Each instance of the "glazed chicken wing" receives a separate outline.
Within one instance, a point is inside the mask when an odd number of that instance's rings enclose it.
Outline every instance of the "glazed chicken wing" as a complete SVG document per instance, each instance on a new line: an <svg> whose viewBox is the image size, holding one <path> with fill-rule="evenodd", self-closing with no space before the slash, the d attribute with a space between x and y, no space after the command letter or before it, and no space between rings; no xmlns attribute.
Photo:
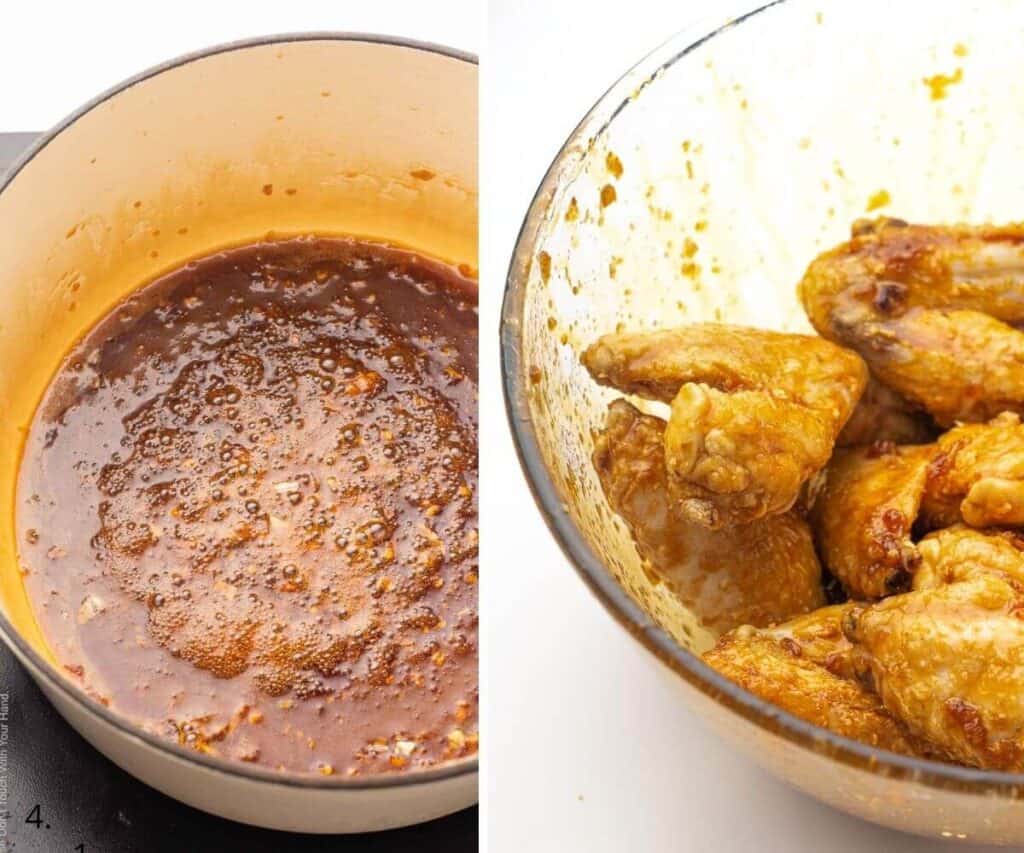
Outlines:
<svg viewBox="0 0 1024 853"><path fill-rule="evenodd" d="M930 469L921 515L929 527L937 528L963 521L973 527L1024 525L1024 428L1017 413L1006 412L986 424L965 424L952 429L939 438L937 453Z"/></svg>
<svg viewBox="0 0 1024 853"><path fill-rule="evenodd" d="M803 615L765 629L762 633L772 638L792 654L813 662L839 677L850 679L854 677L852 661L852 645L842 632L842 623L846 613L854 606L852 602L822 607Z"/></svg>
<svg viewBox="0 0 1024 853"><path fill-rule="evenodd" d="M840 661L846 653L845 641L837 625L846 608L838 606L817 611L804 619L820 632L813 640L803 643L792 638L794 628L784 625L774 630L759 630L746 625L725 635L704 657L706 663L748 691L811 723L848 737L885 749L909 755L927 755L932 751L888 713L877 696L823 664L833 654ZM836 642L833 651L828 653L832 636Z"/></svg>
<svg viewBox="0 0 1024 853"><path fill-rule="evenodd" d="M593 461L610 506L628 523L643 559L696 614L704 626L719 633L741 624L767 625L811 610L825 603L820 582L820 568L806 521L792 512L769 517L742 528L711 531L680 516L668 500L664 452L665 421L642 413L623 399L610 404L604 430L596 437Z"/></svg>
<svg viewBox="0 0 1024 853"><path fill-rule="evenodd" d="M1016 328L1024 322L1024 226L917 226L890 219L855 224L852 239L813 260L800 284L799 295L813 326L822 336L860 352L878 379L902 396L928 411L940 425L950 426L958 420L975 421L991 418L1004 410L1024 412L1024 334Z"/></svg>
<svg viewBox="0 0 1024 853"><path fill-rule="evenodd" d="M1001 575L1024 584L1024 537L1014 531L996 530L981 531L958 524L926 535L917 545L922 564L913 579L913 590L931 589L982 575Z"/></svg>
<svg viewBox="0 0 1024 853"><path fill-rule="evenodd" d="M965 581L891 597L851 615L844 627L855 645L854 664L870 675L886 707L916 734L937 745L963 764L990 769L1024 771L1024 622L1021 618L1024 596L1021 585L1002 575L981 574Z"/></svg>
<svg viewBox="0 0 1024 853"><path fill-rule="evenodd" d="M883 442L866 447L837 450L825 472L825 484L812 509L811 520L824 564L854 599L874 599L907 589L921 558L910 536L924 492L929 463L935 453L932 446L898 446Z"/></svg>
<svg viewBox="0 0 1024 853"><path fill-rule="evenodd" d="M981 768L1016 771L1024 770L1024 588L1024 542L1011 535L956 527L930 535L919 544L923 564L914 581L914 591L886 599L871 606L852 609L844 618L844 631L853 644L853 668L874 684L887 709L918 736L934 744L960 763Z"/></svg>
<svg viewBox="0 0 1024 853"><path fill-rule="evenodd" d="M669 493L683 518L714 529L785 512L793 506L805 482L827 462L836 438L859 399L867 379L866 367L857 355L818 338L716 324L703 324L650 333L606 335L584 352L583 363L599 383L671 404L671 416L665 432L664 451Z"/></svg>

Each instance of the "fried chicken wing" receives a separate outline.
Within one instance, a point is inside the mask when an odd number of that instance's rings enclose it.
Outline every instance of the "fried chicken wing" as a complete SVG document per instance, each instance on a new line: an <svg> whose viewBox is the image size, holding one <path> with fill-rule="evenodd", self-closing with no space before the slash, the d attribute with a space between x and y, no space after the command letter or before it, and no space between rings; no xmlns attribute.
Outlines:
<svg viewBox="0 0 1024 853"><path fill-rule="evenodd" d="M906 400L873 377L868 382L863 395L836 440L837 447L865 446L880 441L890 441L896 444L924 444L933 440L937 432L929 416L916 408Z"/></svg>
<svg viewBox="0 0 1024 853"><path fill-rule="evenodd" d="M978 572L964 580L887 598L866 608L851 610L844 622L844 631L854 644L853 666L873 683L886 708L916 735L936 745L959 762L979 768L1024 771L1024 611L1024 586L1005 573Z"/></svg>
<svg viewBox="0 0 1024 853"><path fill-rule="evenodd" d="M733 682L807 721L881 748L989 769L1024 772L1024 530L1024 491L1024 226L928 227L881 219L855 223L851 240L814 259L799 285L799 296L819 338L713 324L601 337L581 360L597 382L671 406L667 423L620 400L610 405L604 429L595 436L594 464L610 505L629 525L642 559L712 630L725 632L703 659ZM822 561L855 601L826 608L811 529Z"/></svg>
<svg viewBox="0 0 1024 853"><path fill-rule="evenodd" d="M921 564L913 579L913 590L931 589L982 575L1005 576L1024 584L1024 537L1014 531L998 530L981 531L959 524L929 534L918 543Z"/></svg>
<svg viewBox="0 0 1024 853"><path fill-rule="evenodd" d="M920 555L910 536L924 492L929 463L935 453L932 446L897 446L890 443L880 443L866 447L837 450L826 470L825 484L812 509L811 521L824 563L853 598L873 599L908 589L913 574L920 562Z"/></svg>
<svg viewBox="0 0 1024 853"><path fill-rule="evenodd" d="M604 430L596 437L593 462L610 505L629 525L642 558L693 611L705 626L720 633L741 624L766 625L818 608L825 602L820 582L820 568L807 523L793 512L772 516L740 528L713 531L691 522L677 513L668 498L663 441L666 424L662 419L642 413L624 399L610 404Z"/></svg>
<svg viewBox="0 0 1024 853"><path fill-rule="evenodd" d="M975 527L1024 525L1024 426L1016 413L1006 412L986 424L967 424L956 427L939 437L937 453L931 465L921 515L930 528L942 527L961 521Z"/></svg>
<svg viewBox="0 0 1024 853"><path fill-rule="evenodd" d="M909 755L927 755L932 751L886 711L878 697L856 682L837 675L807 652L808 646L794 642L786 632L794 629L783 626L773 631L743 626L723 636L715 647L704 655L705 662L722 674L748 691L811 723L877 747ZM841 606L817 612L814 619L838 632L834 622L844 613ZM814 654L821 656L828 645L828 640L818 639L812 647ZM837 654L842 654L843 642L841 635L836 640Z"/></svg>
<svg viewBox="0 0 1024 853"><path fill-rule="evenodd" d="M684 518L713 529L743 523L791 509L805 482L827 462L835 441L863 391L868 376L859 356L819 338L717 324L703 324L650 333L606 335L584 352L583 363L599 383L671 404L671 416L665 434L665 457L669 493Z"/></svg>
<svg viewBox="0 0 1024 853"><path fill-rule="evenodd" d="M975 421L991 418L1004 410L1024 411L1024 334L1015 327L1024 324L1024 226L918 226L891 219L855 223L851 240L819 256L810 265L799 286L799 295L813 327L824 337L860 352L878 379L911 402L926 409L940 425L950 426L958 420Z"/></svg>
<svg viewBox="0 0 1024 853"><path fill-rule="evenodd" d="M852 662L852 645L842 632L842 624L845 614L856 605L849 603L821 607L806 614L764 629L763 634L771 637L792 654L811 661L839 677L850 679L854 677Z"/></svg>

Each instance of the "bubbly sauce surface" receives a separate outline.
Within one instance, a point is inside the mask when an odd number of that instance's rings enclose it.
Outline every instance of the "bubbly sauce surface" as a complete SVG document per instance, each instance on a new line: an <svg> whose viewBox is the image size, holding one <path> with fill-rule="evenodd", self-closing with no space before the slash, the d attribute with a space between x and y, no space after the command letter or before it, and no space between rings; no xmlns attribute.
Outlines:
<svg viewBox="0 0 1024 853"><path fill-rule="evenodd" d="M200 750L288 771L351 775L422 768L477 751L477 285L446 265L391 248L349 240L305 238L239 248L194 262L133 294L89 333L68 356L39 406L26 443L19 481L17 530L25 583L42 629L57 658L93 695L142 726Z"/></svg>

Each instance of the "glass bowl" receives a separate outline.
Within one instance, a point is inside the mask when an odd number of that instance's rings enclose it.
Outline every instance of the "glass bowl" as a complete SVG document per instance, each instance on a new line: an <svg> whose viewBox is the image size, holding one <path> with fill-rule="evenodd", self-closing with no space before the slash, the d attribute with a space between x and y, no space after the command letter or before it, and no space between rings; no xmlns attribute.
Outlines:
<svg viewBox="0 0 1024 853"><path fill-rule="evenodd" d="M548 170L526 217L509 269L501 335L506 401L522 464L546 520L574 567L613 616L678 676L674 679L695 711L770 771L838 808L884 825L931 836L1024 844L1024 775L980 771L892 754L812 726L748 693L704 665L698 655L714 641L688 608L642 566L629 533L608 507L590 462L593 435L616 392L596 386L580 365L579 354L599 335L619 328L640 329L715 320L797 332L811 331L796 296L796 283L815 254L847 238L854 219L885 214L920 222L1011 221L1020 218L1024 186L1024 75L1024 5L1011 2L940 4L944 10L875 0L848 5L781 0L743 16L698 40L680 35L658 48L615 84L578 126Z"/></svg>

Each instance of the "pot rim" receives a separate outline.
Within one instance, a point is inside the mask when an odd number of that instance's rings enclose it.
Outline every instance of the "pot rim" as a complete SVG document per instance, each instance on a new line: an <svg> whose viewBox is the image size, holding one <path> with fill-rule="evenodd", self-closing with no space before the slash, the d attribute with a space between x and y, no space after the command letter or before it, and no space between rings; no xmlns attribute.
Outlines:
<svg viewBox="0 0 1024 853"><path fill-rule="evenodd" d="M582 163L593 142L638 96L644 87L682 58L734 27L749 26L775 7L793 5L794 0L772 0L696 37L687 29L671 37L628 70L590 108L556 154L535 193L519 231L508 269L500 323L502 384L506 413L520 465L541 515L569 563L610 615L649 651L693 687L727 709L796 746L817 752L854 768L932 787L1024 800L1024 773L983 770L893 753L835 733L801 719L739 686L703 662L699 656L681 646L663 629L659 627L618 582L584 538L565 509L565 500L555 485L543 461L528 402L529 378L521 344L526 290L539 232L562 178Z"/></svg>
<svg viewBox="0 0 1024 853"><path fill-rule="evenodd" d="M475 775L478 771L478 756L450 761L435 767L403 773L382 773L365 777L322 776L277 771L221 757L203 754L144 730L126 717L113 711L88 695L75 684L62 676L25 641L0 608L0 638L37 680L43 680L49 688L57 691L86 713L98 718L130 738L139 741L177 760L195 764L215 773L286 787L322 790L354 790L404 788ZM51 142L83 116L120 93L161 74L216 55L277 44L317 41L357 42L431 53L475 66L479 61L474 54L434 43L388 35L339 31L308 31L270 35L228 42L185 54L153 66L117 84L80 107L43 134L20 155L5 173L0 173L0 195L4 192L22 170Z"/></svg>

